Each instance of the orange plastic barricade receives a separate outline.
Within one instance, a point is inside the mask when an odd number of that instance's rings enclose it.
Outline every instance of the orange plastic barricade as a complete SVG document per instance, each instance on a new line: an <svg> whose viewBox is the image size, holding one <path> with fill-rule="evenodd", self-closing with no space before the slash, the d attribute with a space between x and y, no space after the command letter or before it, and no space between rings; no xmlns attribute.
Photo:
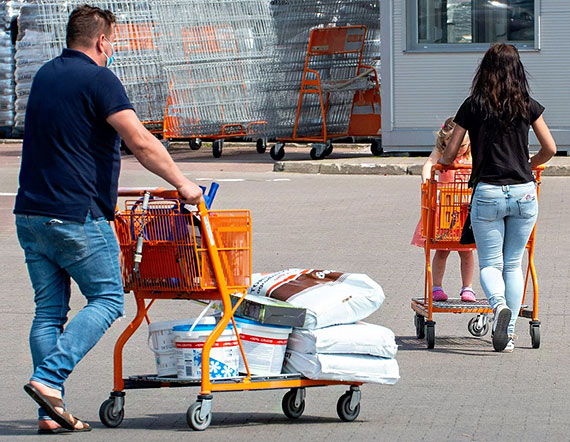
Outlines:
<svg viewBox="0 0 570 442"><path fill-rule="evenodd" d="M433 167L430 179L421 185L421 235L424 239L425 263L425 272L424 297L412 299L411 306L415 313L414 322L417 339L426 339L427 348L432 349L435 345L435 323L433 313L472 313L477 315L468 321L468 330L473 336L480 337L486 335L489 329L489 316L492 312L487 299L474 302L464 302L459 298L450 298L446 301L432 301L432 287L431 250L443 249L474 250L476 245L464 245L459 243L463 227L468 211L472 191L467 184L471 169L471 165L454 165L444 169L440 164ZM530 335L533 348L540 348L540 322L538 318L538 289L536 273L534 264L535 226L531 234L527 245L528 259L523 301L519 315L530 319ZM452 182L438 182L437 173L443 170L453 170L455 176ZM525 305L525 301L529 278L532 280L533 294L532 307ZM538 185L537 196L540 192L541 175L544 165L533 171Z"/></svg>
<svg viewBox="0 0 570 442"><path fill-rule="evenodd" d="M233 314L244 298L251 281L251 218L249 210L208 210L203 201L195 212L184 211L176 191L156 189L120 189L119 197L138 197L126 200L124 210L116 212L115 229L121 251L121 266L125 293L132 290L137 308L136 315L117 340L114 351L114 388L109 397L100 407L100 421L110 428L121 424L124 416L125 390L132 389L191 386L201 387L198 399L187 411L187 422L194 430L204 430L211 423L212 393L222 391L278 389L290 389L283 398L283 410L288 417L298 417L303 413L306 387L344 384L351 388L339 399L338 413L342 420L352 421L358 416L361 383L307 379L298 374L263 376L251 375ZM145 319L150 324L149 311L156 299L221 300L223 315L203 344L200 381L145 375L123 377L123 348ZM241 376L214 380L210 378L210 351L231 321L247 373ZM242 295L238 302L233 306L229 295Z"/></svg>
<svg viewBox="0 0 570 442"><path fill-rule="evenodd" d="M321 159L332 153L332 139L337 138L356 136L364 136L374 138L371 147L373 155L379 155L381 151L380 143L381 127L381 104L380 87L377 72L375 68L362 63L362 58L367 28L363 25L316 28L311 31L305 61L293 133L291 138L280 138L270 152L273 159L278 160L283 159L285 141L306 142L314 142L310 154L313 159ZM356 70L352 78L325 82L321 80L321 75L317 70L309 68L313 58L317 57L338 55L352 56L356 57ZM349 89L354 91L347 131L342 133L330 133L327 129L327 115L329 111L330 97L336 91ZM319 100L321 124L321 130L319 134L307 135L299 135L299 127L304 97L311 94L316 94ZM367 77L372 86L367 86L361 89L352 87L358 79Z"/></svg>

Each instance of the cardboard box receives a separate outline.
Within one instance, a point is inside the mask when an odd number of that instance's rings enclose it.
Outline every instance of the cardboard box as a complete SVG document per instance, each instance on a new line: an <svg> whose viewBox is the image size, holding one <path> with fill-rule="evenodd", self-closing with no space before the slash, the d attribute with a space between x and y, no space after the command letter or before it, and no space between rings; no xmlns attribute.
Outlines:
<svg viewBox="0 0 570 442"><path fill-rule="evenodd" d="M262 296L247 294L236 311L234 315L251 319L266 324L278 325L296 327L303 327L305 321L306 309L294 306L285 302ZM231 297L232 306L235 306L241 296L232 294Z"/></svg>

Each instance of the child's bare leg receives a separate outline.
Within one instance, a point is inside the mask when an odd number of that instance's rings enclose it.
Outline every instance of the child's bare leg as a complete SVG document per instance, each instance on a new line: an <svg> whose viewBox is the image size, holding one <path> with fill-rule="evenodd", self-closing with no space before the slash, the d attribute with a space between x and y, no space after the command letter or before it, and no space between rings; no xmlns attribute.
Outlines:
<svg viewBox="0 0 570 442"><path fill-rule="evenodd" d="M461 272L462 283L463 287L471 287L473 281L474 265L474 260L472 250L466 251L459 251Z"/></svg>
<svg viewBox="0 0 570 442"><path fill-rule="evenodd" d="M443 277L445 272L447 259L450 253L449 251L443 250L436 250L432 262L432 279L434 287L441 287L442 285Z"/></svg>
<svg viewBox="0 0 570 442"><path fill-rule="evenodd" d="M461 272L462 281L461 300L465 302L475 302L476 300L475 294L471 286L473 281L474 264L474 260L472 251L468 250L469 251L459 251Z"/></svg>

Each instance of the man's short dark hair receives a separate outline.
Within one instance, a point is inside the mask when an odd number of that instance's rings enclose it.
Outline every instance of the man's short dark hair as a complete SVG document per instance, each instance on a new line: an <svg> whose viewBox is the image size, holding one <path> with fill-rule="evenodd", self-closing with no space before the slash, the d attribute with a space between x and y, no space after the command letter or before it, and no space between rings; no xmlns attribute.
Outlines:
<svg viewBox="0 0 570 442"><path fill-rule="evenodd" d="M70 15L67 26L66 43L67 47L75 47L73 46L87 47L91 44L93 40L101 34L109 35L113 24L116 23L116 18L111 11L87 5L83 5L74 9Z"/></svg>

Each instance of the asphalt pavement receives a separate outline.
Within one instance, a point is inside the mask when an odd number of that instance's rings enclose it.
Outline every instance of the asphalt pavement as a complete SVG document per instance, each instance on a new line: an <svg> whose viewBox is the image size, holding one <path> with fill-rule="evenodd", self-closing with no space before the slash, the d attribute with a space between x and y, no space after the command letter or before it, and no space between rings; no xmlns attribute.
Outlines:
<svg viewBox="0 0 570 442"><path fill-rule="evenodd" d="M532 350L527 319L518 319L516 349L512 354L494 353L489 335L478 339L467 332L468 314L436 314L436 347L427 351L425 341L416 339L410 300L423 294L424 270L422 250L409 245L419 214L419 178L413 171L426 157L374 157L364 148L340 148L320 163L408 164L406 174L366 174L290 173L285 165L280 173L268 154L256 154L255 147L227 144L220 159L214 159L206 147L194 152L181 145L171 147L172 155L186 175L204 186L215 179L221 186L213 206L219 209L251 209L253 222L253 271L269 272L289 268L317 268L366 273L383 286L387 300L367 321L390 327L397 336L401 380L394 386L363 384L360 416L354 423L341 423L336 414L336 401L346 389L338 386L308 389L304 416L291 422L281 411L282 390L214 394L212 424L205 432L194 432L187 427L185 413L199 392L196 388L140 390L127 391L124 422L116 429L107 429L98 420L98 409L112 389L113 344L135 314L134 300L127 294L126 317L116 323L76 369L67 382L66 400L69 410L93 424L92 433L64 436L96 441L122 440L277 441L305 440L326 441L569 441L570 414L568 410L570 347L569 342L570 322L564 308L570 288L570 236L568 232L570 213L570 176L543 176L535 255L540 294L541 348ZM12 213L19 165L19 144L0 144L0 270L5 277L0 287L0 317L3 323L0 350L2 357L0 440L35 440L35 405L22 390L32 371L27 339L33 312L33 297L23 257L16 238ZM144 327L136 333L125 349L124 368L126 375L152 373L155 359L147 346L147 332ZM194 317L202 308L186 301L157 301L148 314L155 321ZM142 168L132 156L123 156L121 186L157 186L165 183ZM444 285L449 292L459 292L460 283L457 254L450 255ZM283 163L313 163L306 147L288 146ZM80 292L73 286L71 317L85 304ZM555 165L570 166L568 157L555 157ZM482 297L481 287L476 281L474 290Z"/></svg>

